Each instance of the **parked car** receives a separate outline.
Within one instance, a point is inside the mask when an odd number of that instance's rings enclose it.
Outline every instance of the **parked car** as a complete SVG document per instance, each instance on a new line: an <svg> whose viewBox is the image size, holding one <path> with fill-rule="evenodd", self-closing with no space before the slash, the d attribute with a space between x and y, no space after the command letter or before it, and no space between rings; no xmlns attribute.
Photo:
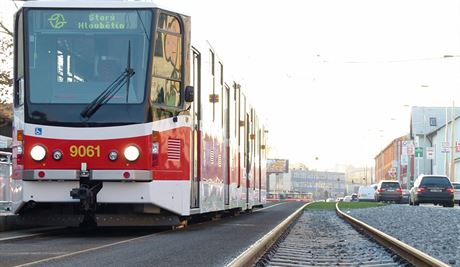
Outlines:
<svg viewBox="0 0 460 267"><path fill-rule="evenodd" d="M409 205L418 205L421 203L429 203L442 205L445 207L454 207L454 189L448 177L443 175L420 175L415 181L413 186L410 191Z"/></svg>
<svg viewBox="0 0 460 267"><path fill-rule="evenodd" d="M374 197L377 202L384 201L393 201L397 203L401 203L402 195L402 190L400 185L398 181L392 180L383 180L378 183L377 188L375 192Z"/></svg>
<svg viewBox="0 0 460 267"><path fill-rule="evenodd" d="M372 184L374 185L364 186L360 186L358 190L358 201L373 201L375 200L374 196L376 188L377 188L377 184Z"/></svg>
<svg viewBox="0 0 460 267"><path fill-rule="evenodd" d="M346 195L343 199L343 202L351 202L352 200L352 198L349 194L347 197Z"/></svg>
<svg viewBox="0 0 460 267"><path fill-rule="evenodd" d="M460 207L460 183L458 182L451 182L452 186L453 184L454 192L454 203L459 204Z"/></svg>
<svg viewBox="0 0 460 267"><path fill-rule="evenodd" d="M332 198L328 198L327 197L326 202L334 202L336 201Z"/></svg>

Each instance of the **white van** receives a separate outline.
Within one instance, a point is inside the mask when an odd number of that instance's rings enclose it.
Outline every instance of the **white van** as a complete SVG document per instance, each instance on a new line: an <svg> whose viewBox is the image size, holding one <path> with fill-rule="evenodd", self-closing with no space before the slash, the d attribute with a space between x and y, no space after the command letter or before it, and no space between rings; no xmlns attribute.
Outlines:
<svg viewBox="0 0 460 267"><path fill-rule="evenodd" d="M365 186L360 186L358 190L358 201L375 201L374 194L377 187L377 184L371 184L373 185Z"/></svg>

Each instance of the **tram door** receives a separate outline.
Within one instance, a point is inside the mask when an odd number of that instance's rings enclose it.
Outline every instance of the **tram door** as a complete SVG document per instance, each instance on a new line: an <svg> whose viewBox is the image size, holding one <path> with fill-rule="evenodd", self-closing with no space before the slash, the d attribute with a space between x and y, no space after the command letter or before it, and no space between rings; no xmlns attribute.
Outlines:
<svg viewBox="0 0 460 267"><path fill-rule="evenodd" d="M200 88L201 82L200 78L201 76L201 55L197 50L193 49L192 70L192 84L194 88L194 100L190 110L193 123L192 134L191 138L192 156L191 162L193 162L191 174L191 191L190 208L198 208L199 206L200 185L201 169L201 134L200 130L201 108L200 101L201 103L201 92Z"/></svg>
<svg viewBox="0 0 460 267"><path fill-rule="evenodd" d="M257 141L257 145L258 155L257 160L258 158L258 183L259 193L258 200L260 204L262 201L262 151L261 146L262 138L260 126L257 127L258 131L258 134L256 135Z"/></svg>
<svg viewBox="0 0 460 267"><path fill-rule="evenodd" d="M224 138L225 152L225 156L224 173L225 171L224 180L224 190L225 188L224 195L225 205L229 205L230 193L230 135L230 113L229 109L230 105L230 87L226 84L224 85L223 102L222 100L223 108L223 114Z"/></svg>
<svg viewBox="0 0 460 267"><path fill-rule="evenodd" d="M246 117L245 138L245 150L246 148L245 157L245 162L246 170L245 168L246 176L246 202L248 206L249 208L250 206L250 195L251 179L250 181L251 175L251 159L250 154L251 156L250 145L250 118L248 113L246 113Z"/></svg>

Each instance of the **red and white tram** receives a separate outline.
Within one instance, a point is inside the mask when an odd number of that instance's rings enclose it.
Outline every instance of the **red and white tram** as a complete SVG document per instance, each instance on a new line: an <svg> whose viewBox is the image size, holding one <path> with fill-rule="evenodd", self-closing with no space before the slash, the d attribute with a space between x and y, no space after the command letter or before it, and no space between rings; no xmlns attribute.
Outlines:
<svg viewBox="0 0 460 267"><path fill-rule="evenodd" d="M266 132L238 83L228 80L224 65L208 42L192 46L190 17L160 8L151 2L133 1L34 1L25 3L15 16L15 52L13 149L14 209L24 221L36 224L58 225L77 225L84 223L103 225L175 225L193 215L225 211L240 211L264 204L266 200L265 163Z"/></svg>

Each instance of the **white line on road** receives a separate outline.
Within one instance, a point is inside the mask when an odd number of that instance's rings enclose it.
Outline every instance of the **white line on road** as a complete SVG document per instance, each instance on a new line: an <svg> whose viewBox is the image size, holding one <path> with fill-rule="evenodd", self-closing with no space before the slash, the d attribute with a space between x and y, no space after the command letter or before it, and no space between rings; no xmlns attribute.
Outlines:
<svg viewBox="0 0 460 267"><path fill-rule="evenodd" d="M15 267L19 267L30 266L36 264L47 262L53 260L55 260L80 254L97 250L129 242L157 235L160 233L155 233L153 234L147 235L117 242L100 246L82 250L62 255L48 258L44 259L15 266Z"/></svg>
<svg viewBox="0 0 460 267"><path fill-rule="evenodd" d="M32 230L36 231L40 230L44 232L31 233L27 234L21 234L22 231L17 231L19 235L8 236L4 237L0 237L0 242L4 241L8 241L20 239L24 239L46 235L52 233L53 231L64 230L65 230L65 227L46 227L42 229L33 229L25 230L25 232Z"/></svg>
<svg viewBox="0 0 460 267"><path fill-rule="evenodd" d="M279 205L287 203L285 202L280 202L282 203L278 203L267 207L255 210L254 212L256 212L271 208L272 208Z"/></svg>

